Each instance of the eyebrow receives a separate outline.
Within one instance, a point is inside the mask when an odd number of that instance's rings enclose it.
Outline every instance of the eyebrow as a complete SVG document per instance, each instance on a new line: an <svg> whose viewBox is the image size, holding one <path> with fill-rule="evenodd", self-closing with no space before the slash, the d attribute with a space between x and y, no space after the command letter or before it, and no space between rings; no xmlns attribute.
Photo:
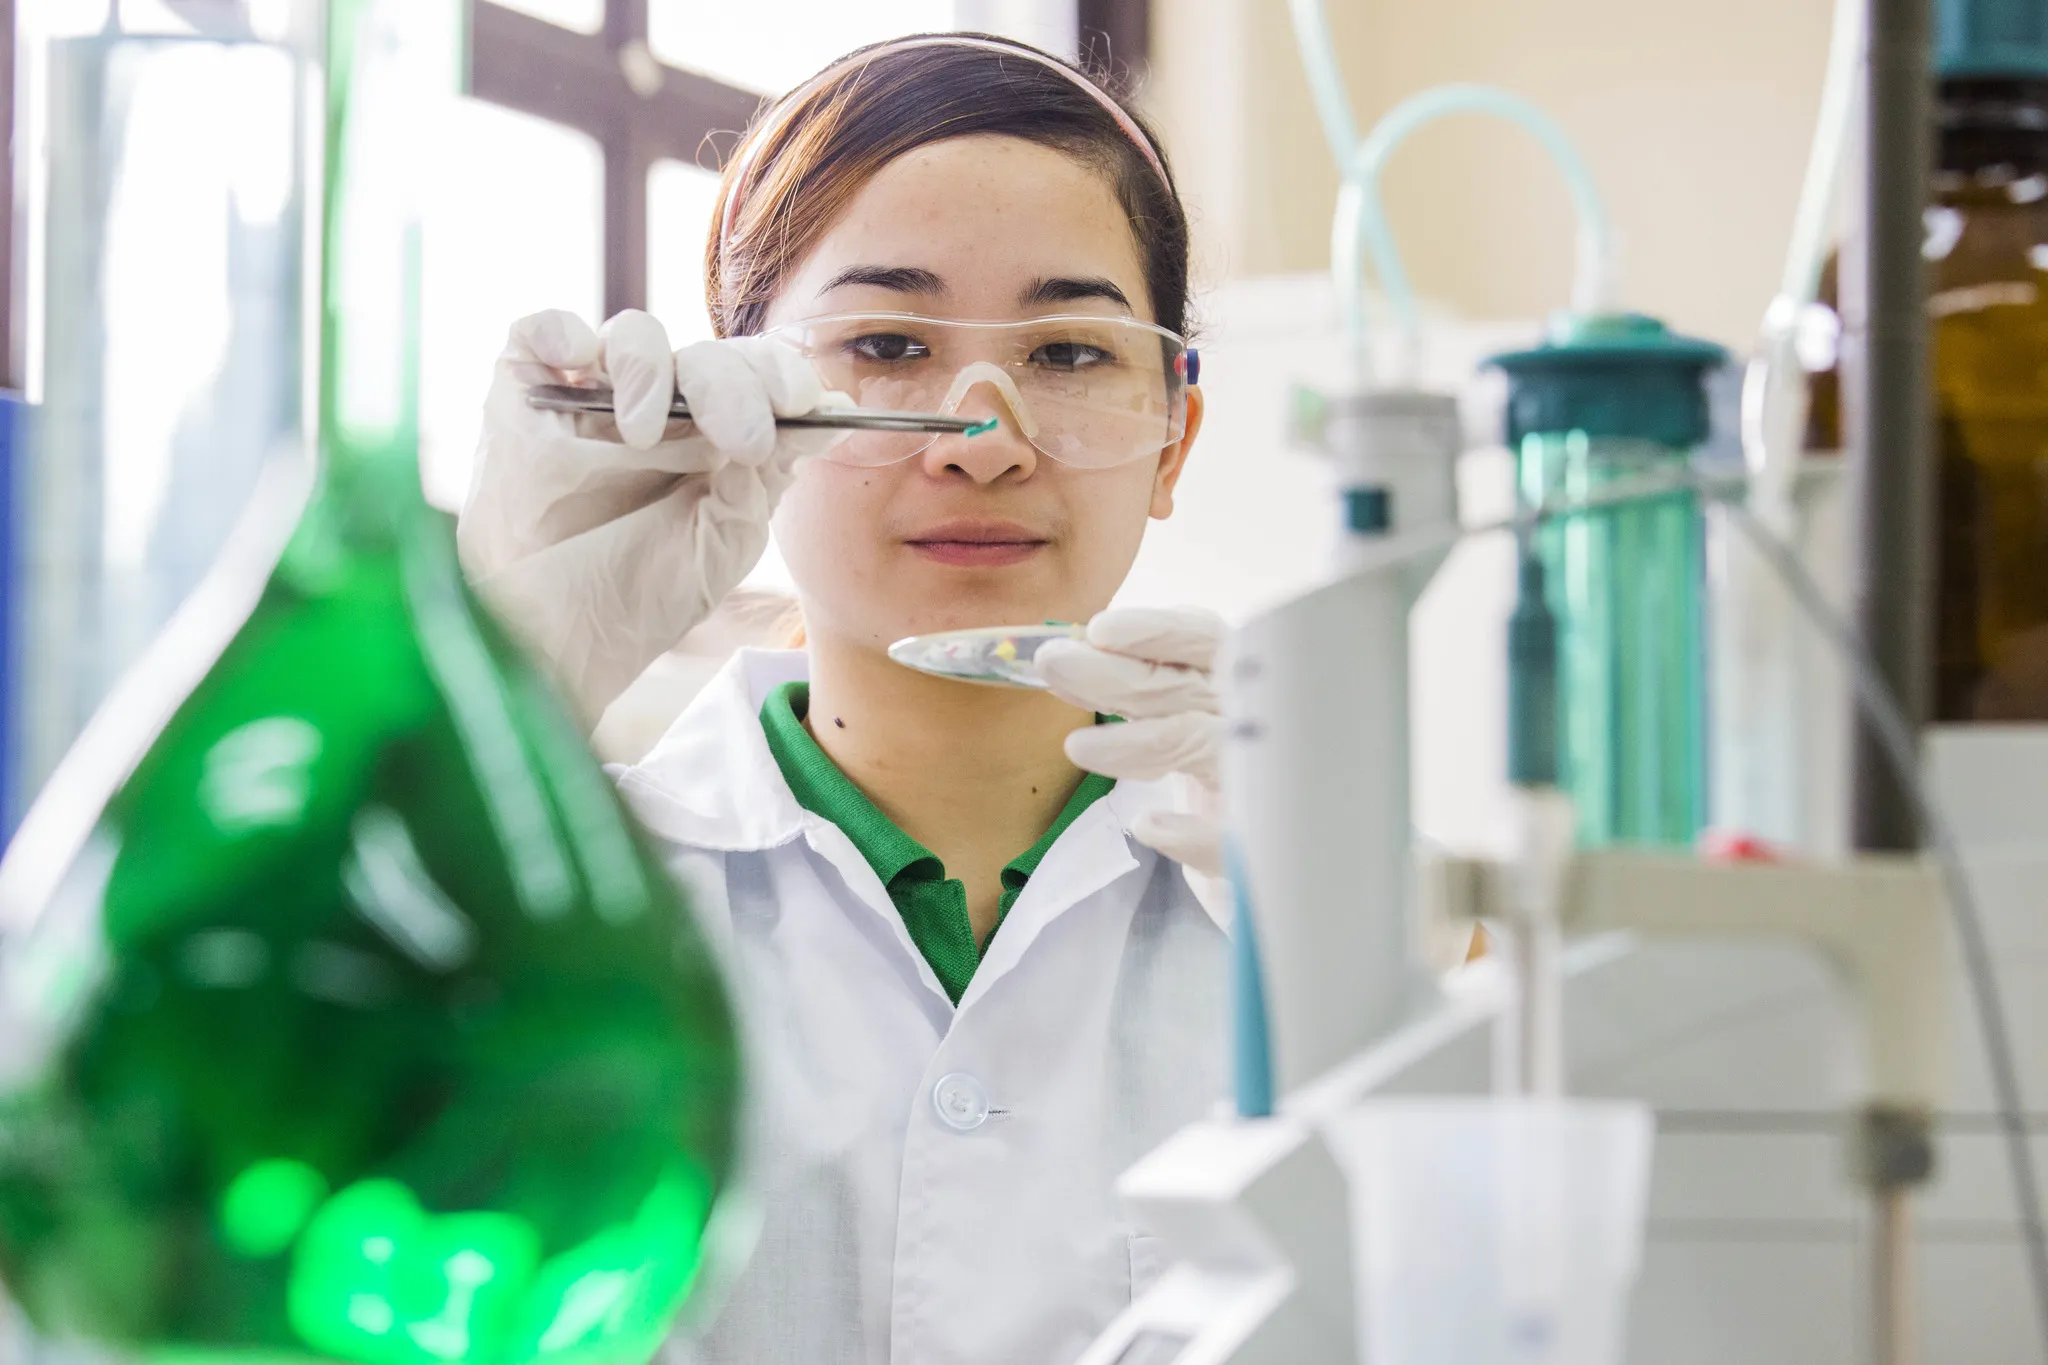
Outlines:
<svg viewBox="0 0 2048 1365"><path fill-rule="evenodd" d="M1037 279L1020 295L1020 302L1025 306L1071 302L1090 299L1103 299L1118 305L1128 313L1132 309L1126 294L1112 281L1103 277L1051 277Z"/></svg>
<svg viewBox="0 0 2048 1365"><path fill-rule="evenodd" d="M853 265L837 273L818 291L821 295L842 287L863 286L932 297L943 296L947 291L944 280L935 272L919 267L868 265ZM1024 307L1096 299L1106 300L1132 312L1128 297L1117 284L1105 277L1058 277L1038 277L1021 292L1019 301Z"/></svg>
<svg viewBox="0 0 2048 1365"><path fill-rule="evenodd" d="M822 294L845 286L869 286L898 292L931 296L943 295L946 291L945 283L935 272L917 267L894 267L871 265L855 265L841 271L830 279L818 293Z"/></svg>

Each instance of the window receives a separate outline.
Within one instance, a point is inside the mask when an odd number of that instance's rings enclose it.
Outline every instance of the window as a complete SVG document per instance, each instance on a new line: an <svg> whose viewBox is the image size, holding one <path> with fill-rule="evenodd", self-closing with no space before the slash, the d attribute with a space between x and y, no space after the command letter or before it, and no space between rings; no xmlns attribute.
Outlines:
<svg viewBox="0 0 2048 1365"><path fill-rule="evenodd" d="M756 0L744 5L724 0L649 0L649 43L654 55L663 62L749 90L776 95L794 87L833 59L857 47L898 35L955 28L955 0L864 0L857 4L839 0Z"/></svg>
<svg viewBox="0 0 2048 1365"><path fill-rule="evenodd" d="M602 151L595 139L574 129L470 98L453 105L444 143L450 151L443 173L433 178L424 207L421 366L422 478L429 500L444 508L457 508L466 492L482 406L510 321L543 308L563 308L595 320L602 301Z"/></svg>
<svg viewBox="0 0 2048 1365"><path fill-rule="evenodd" d="M1070 0L954 0L954 28L1001 35L1032 44L1044 50L1071 59L1081 51L1080 30L1084 25L1083 11L1089 7L1087 0L1077 5Z"/></svg>
<svg viewBox="0 0 2048 1365"><path fill-rule="evenodd" d="M604 313L648 303L652 272L670 280L673 213L692 212L690 168L710 166L750 122L764 94L779 94L849 48L905 32L967 28L1003 33L1061 52L1111 53L1124 68L1142 64L1149 0L754 0L749 5L710 0L474 0L472 26L473 91L477 98L579 129L604 149ZM661 265L649 259L649 232L659 232ZM664 298L681 299L683 287L664 282Z"/></svg>
<svg viewBox="0 0 2048 1365"><path fill-rule="evenodd" d="M496 0L504 7L586 34L595 34L602 30L605 20L605 0Z"/></svg>
<svg viewBox="0 0 2048 1365"><path fill-rule="evenodd" d="M703 262L718 181L716 173L695 165L667 159L656 162L648 174L648 270L647 309L663 323L674 345L710 337L713 331L706 311L703 284Z"/></svg>

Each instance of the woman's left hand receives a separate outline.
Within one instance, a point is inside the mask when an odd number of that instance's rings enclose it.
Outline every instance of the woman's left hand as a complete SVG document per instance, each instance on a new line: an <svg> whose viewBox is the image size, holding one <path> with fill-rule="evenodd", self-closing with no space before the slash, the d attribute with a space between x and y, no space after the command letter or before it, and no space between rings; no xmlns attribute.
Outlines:
<svg viewBox="0 0 2048 1365"><path fill-rule="evenodd" d="M1034 664L1055 695L1077 706L1124 718L1125 722L1076 730L1066 738L1066 754L1077 766L1122 780L1149 781L1179 773L1187 782L1182 809L1146 812L1131 829L1134 837L1201 874L1223 877L1220 765L1224 724L1212 671L1226 629L1220 617L1201 609L1122 608L1106 610L1089 622L1085 641L1054 640L1039 647Z"/></svg>

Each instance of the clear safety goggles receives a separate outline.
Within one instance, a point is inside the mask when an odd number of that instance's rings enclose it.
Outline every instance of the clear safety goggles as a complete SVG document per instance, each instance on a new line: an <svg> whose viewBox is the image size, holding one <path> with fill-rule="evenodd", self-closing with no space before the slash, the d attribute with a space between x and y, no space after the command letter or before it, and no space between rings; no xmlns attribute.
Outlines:
<svg viewBox="0 0 2048 1365"><path fill-rule="evenodd" d="M1186 429L1187 389L1198 380L1198 357L1181 338L1162 328L1127 318L1073 315L1004 322L968 322L897 313L860 313L815 318L773 329L766 335L796 348L812 363L827 386L849 396L863 409L948 413L1008 417L1037 451L1070 467L1107 468L1155 455L1181 438ZM837 443L824 458L861 468L893 465L919 454L941 437L929 432L855 431Z"/></svg>

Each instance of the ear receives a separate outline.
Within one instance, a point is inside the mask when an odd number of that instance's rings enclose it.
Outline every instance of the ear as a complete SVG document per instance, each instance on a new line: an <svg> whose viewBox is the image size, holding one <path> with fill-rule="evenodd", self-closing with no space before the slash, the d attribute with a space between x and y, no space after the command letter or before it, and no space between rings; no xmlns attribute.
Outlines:
<svg viewBox="0 0 2048 1365"><path fill-rule="evenodd" d="M1152 519L1165 520L1174 511L1173 492L1184 469L1192 446L1201 428L1204 410L1204 397L1198 385L1187 389L1185 430L1181 439L1163 450L1158 464L1149 514Z"/></svg>

